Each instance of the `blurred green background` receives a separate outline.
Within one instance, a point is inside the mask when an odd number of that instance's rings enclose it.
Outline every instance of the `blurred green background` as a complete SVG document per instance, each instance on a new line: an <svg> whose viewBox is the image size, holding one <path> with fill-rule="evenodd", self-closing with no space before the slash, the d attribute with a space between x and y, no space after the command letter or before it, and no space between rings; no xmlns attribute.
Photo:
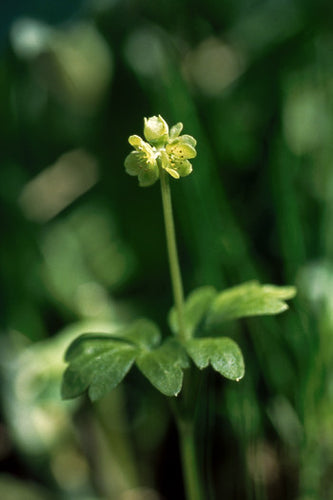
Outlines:
<svg viewBox="0 0 333 500"><path fill-rule="evenodd" d="M158 185L144 190L124 172L123 162L130 149L127 136L142 133L143 117L160 114L171 124L182 121L187 132L199 140L193 175L172 184L179 248L186 294L196 286L211 284L221 289L254 278L266 283L297 285L299 294L287 313L272 319L253 319L229 325L226 334L236 337L244 353L247 371L242 383L234 384L209 374L210 391L203 390L198 427L200 463L207 485L207 499L284 500L327 500L333 497L333 225L333 4L320 0L191 0L126 0L18 1L0 6L0 92L1 332L0 497L4 500L70 499L153 500L183 497L176 433L168 405L135 370L121 387L93 406L83 398L70 402L61 402L59 387L64 366L63 353L72 338L84 331L111 331L141 315L155 319L167 334L166 314L172 303Z"/></svg>

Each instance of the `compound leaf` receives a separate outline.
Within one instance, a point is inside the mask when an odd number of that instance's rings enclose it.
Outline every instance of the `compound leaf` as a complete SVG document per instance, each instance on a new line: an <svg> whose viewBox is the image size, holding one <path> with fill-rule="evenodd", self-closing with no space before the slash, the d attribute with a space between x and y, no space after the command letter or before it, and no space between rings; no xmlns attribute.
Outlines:
<svg viewBox="0 0 333 500"><path fill-rule="evenodd" d="M94 401L102 397L109 391L116 387L123 379L130 369L140 351L152 348L160 343L160 333L156 325L148 320L142 319L112 334L84 334L73 341L66 352L65 359L70 364L64 374L62 386L62 395L64 399L77 397L87 389L90 399Z"/></svg>
<svg viewBox="0 0 333 500"><path fill-rule="evenodd" d="M64 373L62 388L62 398L67 399L77 397L87 389L89 396L92 401L96 400L102 397L109 391L116 387L123 379L131 367L134 361L138 351L137 347L129 344L108 339L103 339L89 338L87 335L84 340L80 345L81 351L80 355L74 359Z"/></svg>
<svg viewBox="0 0 333 500"><path fill-rule="evenodd" d="M205 286L196 289L189 294L185 302L184 307L185 336L188 338L192 337L203 319L213 300L217 293L213 287L209 286ZM169 325L174 334L178 333L178 320L176 308L174 307L170 310L169 317Z"/></svg>
<svg viewBox="0 0 333 500"><path fill-rule="evenodd" d="M255 281L251 281L238 286L233 287L218 294L213 301L206 318L206 326L213 326L225 321L246 317L260 315L269 315L278 314L289 308L285 300L293 298L296 294L296 290L293 286L282 287L271 285L262 285Z"/></svg>
<svg viewBox="0 0 333 500"><path fill-rule="evenodd" d="M186 349L189 355L200 370L201 369L206 368L209 364L218 372L225 377L229 379L238 381L244 376L245 370L243 357L240 349L236 342L227 337L222 337L218 338L203 338L191 339L186 342Z"/></svg>
<svg viewBox="0 0 333 500"><path fill-rule="evenodd" d="M151 321L146 319L139 319L131 324L113 333L90 333L81 335L72 342L66 352L65 359L67 362L71 362L79 357L81 353L85 353L87 350L86 342L90 341L90 349L95 350L97 355L99 347L98 341L106 340L130 343L145 348L151 348L159 344L161 337L158 327ZM91 343L93 340L97 343Z"/></svg>
<svg viewBox="0 0 333 500"><path fill-rule="evenodd" d="M141 352L137 359L136 364L140 370L159 391L167 396L177 396L181 389L183 378L183 368L188 367L189 363L186 353L175 339L168 339L159 348L149 351Z"/></svg>

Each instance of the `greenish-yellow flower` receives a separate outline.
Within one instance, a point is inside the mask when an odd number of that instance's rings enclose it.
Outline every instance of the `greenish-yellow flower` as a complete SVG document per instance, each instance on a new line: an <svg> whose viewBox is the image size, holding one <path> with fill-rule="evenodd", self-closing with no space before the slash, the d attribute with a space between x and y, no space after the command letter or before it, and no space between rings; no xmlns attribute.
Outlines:
<svg viewBox="0 0 333 500"><path fill-rule="evenodd" d="M196 141L191 135L179 135L183 128L183 124L179 122L170 129L164 119L160 115L144 119L144 133L145 141L140 137L136 135L129 136L129 142L135 150L128 155L125 160L125 167L126 171L129 175L138 176L139 185L145 187L153 184L158 180L160 169L163 169L176 179L189 175L192 171L192 166L189 160L195 158L196 154Z"/></svg>
<svg viewBox="0 0 333 500"><path fill-rule="evenodd" d="M151 144L155 146L161 146L165 145L168 140L169 136L169 129L168 125L163 118L159 115L158 117L154 116L149 118L144 118L144 136L147 141Z"/></svg>

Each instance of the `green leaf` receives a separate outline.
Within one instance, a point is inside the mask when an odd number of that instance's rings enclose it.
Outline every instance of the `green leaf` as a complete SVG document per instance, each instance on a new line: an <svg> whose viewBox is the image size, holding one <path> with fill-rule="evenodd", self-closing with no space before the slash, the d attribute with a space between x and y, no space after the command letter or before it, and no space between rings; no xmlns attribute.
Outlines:
<svg viewBox="0 0 333 500"><path fill-rule="evenodd" d="M268 284L266 285L262 285L262 288L265 293L280 299L285 300L291 299L295 297L297 292L295 287L291 286L279 286Z"/></svg>
<svg viewBox="0 0 333 500"><path fill-rule="evenodd" d="M227 337L222 337L218 338L209 338L191 339L186 342L186 349L189 355L200 370L201 369L206 368L210 363L213 368L226 378L238 381L244 376L245 370L243 357L241 351L236 342Z"/></svg>
<svg viewBox="0 0 333 500"><path fill-rule="evenodd" d="M128 340L143 348L150 349L160 344L161 339L161 335L159 329L157 325L151 321L146 319L139 319L134 322L125 329L122 334L121 338Z"/></svg>
<svg viewBox="0 0 333 500"><path fill-rule="evenodd" d="M156 325L149 320L141 319L129 326L112 334L84 334L74 340L66 352L65 360L71 364L64 373L62 388L62 396L66 399L77 397L87 389L90 399L94 401L102 397L120 383L130 369L140 351L154 348L160 341L160 333Z"/></svg>
<svg viewBox="0 0 333 500"><path fill-rule="evenodd" d="M109 391L116 387L123 379L131 367L138 352L138 348L124 342L115 341L109 338L101 339L94 337L85 336L80 343L80 354L74 358L64 374L62 386L62 398L67 399L77 397L89 388L88 392L91 400L94 401L102 397Z"/></svg>
<svg viewBox="0 0 333 500"><path fill-rule="evenodd" d="M167 339L161 346L154 350L143 352L138 356L136 363L139 369L158 390L167 396L177 396L181 389L183 378L183 368L188 367L189 363L186 353L175 339Z"/></svg>
<svg viewBox="0 0 333 500"><path fill-rule="evenodd" d="M207 311L211 305L214 298L217 294L216 290L213 287L205 286L196 289L189 294L186 300L184 308L185 336L188 338L193 336L197 328L203 319ZM169 313L169 324L172 331L176 334L178 333L178 315L174 306Z"/></svg>
<svg viewBox="0 0 333 500"><path fill-rule="evenodd" d="M245 317L260 315L270 315L280 313L288 309L288 305L284 301L295 296L297 290L293 287L280 287L272 285L262 285L255 281L251 281L224 291L218 294L214 300L207 315L206 322L207 327L213 326L224 321Z"/></svg>
<svg viewBox="0 0 333 500"><path fill-rule="evenodd" d="M146 348L152 348L160 343L161 337L158 327L151 321L144 319L140 319L127 326L111 334L101 333L90 333L81 335L73 341L67 350L65 356L65 361L70 362L87 351L87 341L97 341L93 344L91 343L90 349L98 351L98 341L108 340L108 341L112 340L120 342L125 342Z"/></svg>

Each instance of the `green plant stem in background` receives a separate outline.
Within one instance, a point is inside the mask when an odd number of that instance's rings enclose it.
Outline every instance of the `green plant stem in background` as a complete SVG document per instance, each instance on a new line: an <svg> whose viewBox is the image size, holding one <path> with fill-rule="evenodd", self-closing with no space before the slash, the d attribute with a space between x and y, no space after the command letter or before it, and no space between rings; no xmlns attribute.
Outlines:
<svg viewBox="0 0 333 500"><path fill-rule="evenodd" d="M184 316L183 311L184 300L182 280L179 265L176 241L174 224L170 189L169 178L168 174L160 167L159 169L160 173L161 190L166 236L169 260L171 279L175 304L178 318L179 331L178 334L181 339L185 340Z"/></svg>
<svg viewBox="0 0 333 500"><path fill-rule="evenodd" d="M119 472L111 482L113 489L110 493L110 497L115 494L118 485L118 494L127 489L137 488L140 484L140 478L133 448L130 441L128 431L129 423L127 417L125 405L125 396L123 386L118 386L115 390L110 393L109 397L96 402L95 407L95 415L104 434L109 445L110 459L114 461ZM106 481L107 485L110 481Z"/></svg>
<svg viewBox="0 0 333 500"><path fill-rule="evenodd" d="M180 442L181 461L182 461L185 489L188 500L203 500L200 477L198 473L198 468L195 441L195 433L194 418L191 421L178 418L178 427Z"/></svg>

